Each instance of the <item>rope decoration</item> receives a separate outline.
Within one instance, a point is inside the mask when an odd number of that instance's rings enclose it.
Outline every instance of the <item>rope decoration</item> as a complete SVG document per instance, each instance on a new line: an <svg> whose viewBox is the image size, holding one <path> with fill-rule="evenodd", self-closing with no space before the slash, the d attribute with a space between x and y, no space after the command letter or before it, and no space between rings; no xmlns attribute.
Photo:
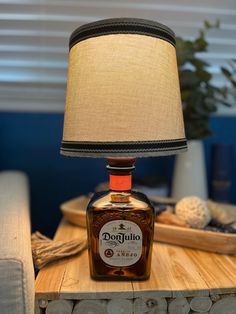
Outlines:
<svg viewBox="0 0 236 314"><path fill-rule="evenodd" d="M43 235L39 232L32 233L31 240L32 254L35 268L39 270L43 268L47 264L63 258L72 256L80 253L87 248L87 238L80 239L76 239L68 241L56 241L49 238Z"/></svg>

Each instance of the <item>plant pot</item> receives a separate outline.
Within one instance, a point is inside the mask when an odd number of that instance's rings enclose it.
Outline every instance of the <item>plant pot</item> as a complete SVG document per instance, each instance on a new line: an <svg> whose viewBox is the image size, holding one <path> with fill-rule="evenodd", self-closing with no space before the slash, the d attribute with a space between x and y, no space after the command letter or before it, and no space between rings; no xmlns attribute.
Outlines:
<svg viewBox="0 0 236 314"><path fill-rule="evenodd" d="M203 144L201 140L189 140L188 143L188 151L185 153L177 155L176 157L173 176L172 187L172 197L179 199L186 196L197 196L205 200L208 198L207 183L205 163L204 152Z"/></svg>

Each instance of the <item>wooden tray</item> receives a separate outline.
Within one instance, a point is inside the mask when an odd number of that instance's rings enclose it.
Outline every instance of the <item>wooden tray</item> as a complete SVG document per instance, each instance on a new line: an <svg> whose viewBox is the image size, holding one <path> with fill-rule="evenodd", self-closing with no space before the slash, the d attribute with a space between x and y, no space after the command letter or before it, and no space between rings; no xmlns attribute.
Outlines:
<svg viewBox="0 0 236 314"><path fill-rule="evenodd" d="M228 234L188 228L167 225L159 223L155 223L154 240L161 242L179 245L187 247L225 254L236 254L236 234ZM86 208L89 201L89 198L85 196L80 196L80 197L73 199L62 204L60 208L65 218L70 222L74 224L82 227L86 227Z"/></svg>

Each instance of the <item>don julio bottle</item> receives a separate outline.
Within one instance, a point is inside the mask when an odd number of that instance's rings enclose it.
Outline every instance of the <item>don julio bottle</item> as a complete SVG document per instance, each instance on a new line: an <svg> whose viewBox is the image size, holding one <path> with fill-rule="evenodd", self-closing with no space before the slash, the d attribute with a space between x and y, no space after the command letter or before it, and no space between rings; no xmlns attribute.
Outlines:
<svg viewBox="0 0 236 314"><path fill-rule="evenodd" d="M88 240L90 269L91 277L95 279L108 279L121 280L125 279L140 280L147 279L150 275L151 258L154 226L154 210L149 201L145 195L131 190L131 172L134 168L135 158L108 158L108 164L107 168L110 174L110 190L106 192L95 194L88 205L87 212L87 220Z"/></svg>

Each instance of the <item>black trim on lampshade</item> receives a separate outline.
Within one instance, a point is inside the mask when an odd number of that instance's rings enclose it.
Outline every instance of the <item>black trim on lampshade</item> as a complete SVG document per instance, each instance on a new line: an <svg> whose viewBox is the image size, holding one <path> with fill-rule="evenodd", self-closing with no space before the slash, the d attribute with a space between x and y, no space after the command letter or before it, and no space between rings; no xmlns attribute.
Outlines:
<svg viewBox="0 0 236 314"><path fill-rule="evenodd" d="M83 40L90 38L104 35L125 33L126 34L138 34L155 37L165 40L172 44L174 47L176 43L174 32L166 26L157 22L143 19L131 18L116 18L112 19L107 19L98 21L91 23L86 24L76 29L71 35L69 43L70 50L74 45Z"/></svg>
<svg viewBox="0 0 236 314"><path fill-rule="evenodd" d="M118 142L90 142L62 141L61 150L61 155L72 156L99 157L120 156L118 157L127 156L140 157L155 156L173 154L183 151L187 150L187 142L185 138L181 139L156 141Z"/></svg>

